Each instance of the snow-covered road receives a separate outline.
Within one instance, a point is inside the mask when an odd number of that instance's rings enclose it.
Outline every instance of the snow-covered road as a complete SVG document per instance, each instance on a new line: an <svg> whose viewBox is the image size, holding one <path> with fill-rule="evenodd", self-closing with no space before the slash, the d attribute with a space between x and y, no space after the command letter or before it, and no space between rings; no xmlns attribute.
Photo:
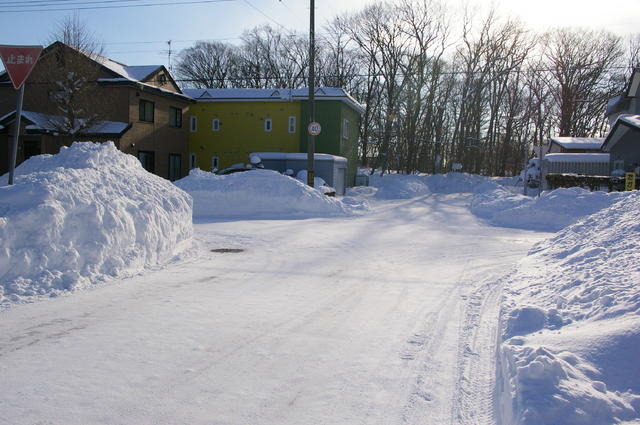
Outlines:
<svg viewBox="0 0 640 425"><path fill-rule="evenodd" d="M493 422L491 402L499 288L495 283L536 242L548 234L485 226L469 213L462 195L435 195L408 200L379 202L370 215L352 218L196 223L201 253L192 260L65 297L15 307L0 314L0 424L489 424ZM223 248L243 249L236 253L211 252Z"/></svg>

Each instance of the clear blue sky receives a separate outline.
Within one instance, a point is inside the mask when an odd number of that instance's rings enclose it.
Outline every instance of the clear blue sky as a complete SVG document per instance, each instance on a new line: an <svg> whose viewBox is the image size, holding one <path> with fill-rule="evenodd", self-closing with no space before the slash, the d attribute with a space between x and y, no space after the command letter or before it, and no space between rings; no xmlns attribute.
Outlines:
<svg viewBox="0 0 640 425"><path fill-rule="evenodd" d="M233 0L216 3L78 11L79 15L106 45L107 56L130 65L157 64L167 64L166 45L163 41L174 40L173 49L177 51L193 44L191 40L208 39L236 39L246 30L261 24L281 25L290 30L308 32L309 0ZM516 14L535 30L561 25L603 28L624 35L640 31L637 24L640 19L640 1L611 1L606 8L601 0L501 0L493 1L503 14ZM46 44L57 21L74 12L59 11L55 12L0 13L0 44ZM362 8L370 0L316 0L317 27L339 13ZM126 4L139 4L169 2L184 2L190 0L133 0ZM101 0L50 0L62 4L97 2ZM0 10L10 10L7 6L17 0L0 0ZM34 9L45 0L25 0L23 4L36 1ZM459 1L447 1L447 5L459 6ZM491 0L478 0L477 3L489 4ZM103 1L102 6L115 4Z"/></svg>

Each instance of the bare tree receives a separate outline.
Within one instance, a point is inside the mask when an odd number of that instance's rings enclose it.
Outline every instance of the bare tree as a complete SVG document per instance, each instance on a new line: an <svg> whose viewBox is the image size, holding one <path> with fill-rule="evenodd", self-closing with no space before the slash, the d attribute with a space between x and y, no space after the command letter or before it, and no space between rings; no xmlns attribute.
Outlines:
<svg viewBox="0 0 640 425"><path fill-rule="evenodd" d="M227 44L219 42L198 42L193 46L181 51L178 57L178 62L175 68L178 78L189 83L188 85L197 88L222 88L233 87L236 82L234 79L238 77L240 66L240 57L236 48Z"/></svg>
<svg viewBox="0 0 640 425"><path fill-rule="evenodd" d="M49 38L49 44L54 42L59 41L85 54L94 59L103 55L104 49L104 44L94 32L90 30L86 23L81 20L78 12L65 17L57 22L56 26Z"/></svg>
<svg viewBox="0 0 640 425"><path fill-rule="evenodd" d="M98 95L98 81L100 74L100 63L106 60L102 55L103 45L81 20L78 15L74 14L67 17L60 21L51 36L51 40L65 43L54 51L55 59L45 62L47 79L51 89L46 91L48 98L41 101L53 103L55 115L49 118L49 124L61 134L73 135L93 126L103 120L108 102L102 97Z"/></svg>
<svg viewBox="0 0 640 425"><path fill-rule="evenodd" d="M612 81L612 70L618 65L622 54L620 37L604 31L558 29L546 34L543 39L545 52L554 80L553 94L558 110L558 127L560 136L590 136L600 132L607 100L615 94L616 88Z"/></svg>

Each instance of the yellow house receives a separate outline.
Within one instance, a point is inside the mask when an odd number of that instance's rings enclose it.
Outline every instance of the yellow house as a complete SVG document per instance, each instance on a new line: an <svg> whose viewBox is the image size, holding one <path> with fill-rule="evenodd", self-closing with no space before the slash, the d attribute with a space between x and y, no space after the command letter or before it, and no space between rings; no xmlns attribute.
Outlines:
<svg viewBox="0 0 640 425"><path fill-rule="evenodd" d="M301 116L301 102L293 99L288 89L252 89L248 90L226 89L215 89L215 98L205 89L193 89L184 91L198 102L189 109L189 129L190 168L198 168L209 171L227 168L234 164L247 162L249 152L297 152L299 148Z"/></svg>

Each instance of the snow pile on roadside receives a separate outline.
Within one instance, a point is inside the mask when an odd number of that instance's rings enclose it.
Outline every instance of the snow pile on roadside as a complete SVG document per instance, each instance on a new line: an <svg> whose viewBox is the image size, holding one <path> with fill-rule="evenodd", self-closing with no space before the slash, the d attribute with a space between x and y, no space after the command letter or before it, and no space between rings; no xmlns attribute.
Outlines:
<svg viewBox="0 0 640 425"><path fill-rule="evenodd" d="M48 295L53 296L103 280L109 277L120 276L168 261L192 243L191 198L166 180L145 171L135 157L119 152L111 141L103 144L75 143L69 148L63 147L58 155L42 155L31 158L16 168L15 185L7 186L8 174L0 178L0 306L32 300L36 296Z"/></svg>
<svg viewBox="0 0 640 425"><path fill-rule="evenodd" d="M485 184L489 179L482 176L463 173L452 173L427 175L419 174L405 175L407 174L387 174L382 176L375 174L369 177L370 185L377 188L377 192L374 197L382 200L403 199L408 199L435 193L442 194L465 193L471 193L475 191L478 185Z"/></svg>
<svg viewBox="0 0 640 425"><path fill-rule="evenodd" d="M627 195L621 192L591 192L581 188L563 188L545 192L538 198L532 198L510 192L504 188L499 186L492 188L487 184L486 189L478 192L471 201L471 211L480 217L487 219L493 224L499 226L555 232L560 230L584 217L590 215L610 206Z"/></svg>
<svg viewBox="0 0 640 425"><path fill-rule="evenodd" d="M581 188L564 188L546 192L537 198L522 195L499 183L514 183L514 178L498 179L462 173L447 173L449 174L419 175L389 174L382 176L378 174L370 177L370 182L376 193L366 192L362 189L351 193L374 197L380 200L408 199L433 194L473 194L470 198L470 210L477 216L497 226L556 232L572 224L585 217L610 206L627 195L623 193L590 192Z"/></svg>
<svg viewBox="0 0 640 425"><path fill-rule="evenodd" d="M423 175L387 174L386 175L374 174L369 177L369 185L378 189L374 196L377 199L383 200L404 199L408 199L429 194L430 190L426 180L427 176Z"/></svg>
<svg viewBox="0 0 640 425"><path fill-rule="evenodd" d="M501 387L502 424L586 424L601 425L640 419L640 369L637 364L640 353L640 213L640 194L634 192L613 205L565 229L552 238L538 244L519 265L517 271L507 280L501 315L502 337L498 382Z"/></svg>
<svg viewBox="0 0 640 425"><path fill-rule="evenodd" d="M297 218L350 215L366 209L366 205L352 200L348 203L324 195L319 191L311 188L295 179L271 170L255 170L225 175L217 175L196 169L186 177L173 183L193 196L194 204L193 215L197 218Z"/></svg>

